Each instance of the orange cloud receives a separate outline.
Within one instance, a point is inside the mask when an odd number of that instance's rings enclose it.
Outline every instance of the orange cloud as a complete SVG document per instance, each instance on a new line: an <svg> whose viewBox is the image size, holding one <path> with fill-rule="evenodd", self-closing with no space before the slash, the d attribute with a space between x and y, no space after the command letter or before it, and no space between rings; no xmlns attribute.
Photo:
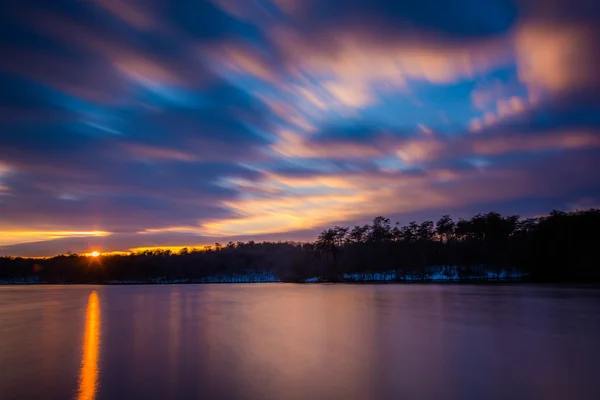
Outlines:
<svg viewBox="0 0 600 400"><path fill-rule="evenodd" d="M511 64L516 56L519 78L529 89L530 102L537 101L541 91L556 92L600 83L593 58L597 50L598 29L588 24L569 24L529 19L524 20L509 34L503 37L466 42L455 41L422 33L415 35L408 31L392 40L379 40L376 33L350 27L344 30L321 32L323 39L316 42L287 26L267 24L265 29L284 57L287 70L293 76L302 75L311 77L311 82L344 106L359 108L375 103L377 90L402 90L409 80L425 80L435 83L454 82L500 66ZM273 65L244 53L231 58L240 68L262 79L273 79ZM475 108L482 110L503 98L512 97L500 86L492 93L473 92L472 100ZM319 109L325 110L331 107L320 91L307 86L297 91ZM277 4L284 8L296 8L298 1L281 0ZM219 0L243 10L235 1ZM500 117L508 115L507 108L501 105ZM494 117L489 114L487 118L489 125Z"/></svg>
<svg viewBox="0 0 600 400"><path fill-rule="evenodd" d="M344 220L362 214L358 205L366 203L365 195L359 192L338 194L333 192L326 195L298 195L290 194L274 198L255 198L241 199L237 201L224 203L224 205L238 213L240 217L206 222L203 226L205 233L214 236L227 236L243 234L254 235L269 233L278 233L296 230L308 229L334 221Z"/></svg>
<svg viewBox="0 0 600 400"><path fill-rule="evenodd" d="M3 176L5 176L12 172L13 169L7 164L0 161L0 178Z"/></svg>
<svg viewBox="0 0 600 400"><path fill-rule="evenodd" d="M324 86L339 102L346 106L359 108L373 103L375 100L372 94L368 88L361 84L353 85L345 85L337 83L325 83Z"/></svg>
<svg viewBox="0 0 600 400"><path fill-rule="evenodd" d="M597 57L597 48L596 44L598 35L597 27L591 27L584 23L571 25L555 23L534 21L522 24L517 30L515 36L515 47L519 78L529 87L532 92L543 90L554 93L572 89L585 88L592 84L596 85L600 82L594 57Z"/></svg>
<svg viewBox="0 0 600 400"><path fill-rule="evenodd" d="M389 41L373 40L370 35L363 32L336 32L321 43L314 43L288 27L276 26L267 26L267 31L284 60L284 68L290 76L299 80L300 84L293 87L294 91L320 110L330 109L329 99L348 107L359 108L375 103L375 90L404 90L408 79L425 80L436 83L447 83L470 77L493 66L509 63L511 50L510 41L504 38L470 43L450 42L440 37L429 37L425 35L411 36L407 39ZM274 83L278 80L277 68L256 50L239 44L226 42L214 47L209 52L228 67Z"/></svg>
<svg viewBox="0 0 600 400"><path fill-rule="evenodd" d="M173 253L177 253L181 252L184 248L190 250L194 249L195 251L204 250L205 246L209 246L209 248L212 244L197 243L192 245L168 246L160 246L140 247L136 247L129 249L130 252L139 253L147 251L154 251L159 250L166 251L170 251ZM112 252L111 254L126 254L128 253L122 252Z"/></svg>
<svg viewBox="0 0 600 400"><path fill-rule="evenodd" d="M386 153L375 144L346 142L316 143L292 131L282 131L278 133L279 139L277 143L270 146L273 150L283 156L291 158L324 158L343 159L362 158L377 157Z"/></svg>
<svg viewBox="0 0 600 400"><path fill-rule="evenodd" d="M0 161L0 195L10 191L9 187L3 184L2 181L3 177L7 176L13 171L11 167L10 168L8 164L5 164Z"/></svg>
<svg viewBox="0 0 600 400"><path fill-rule="evenodd" d="M314 141L311 136L307 137L288 131L281 131L279 135L280 140L272 146L273 150L286 158L324 158L341 160L362 159L370 159L393 155L397 156L405 165L423 165L434 161L472 155L494 155L525 152L533 152L564 148L575 149L589 147L596 147L600 145L600 136L594 132L583 131L540 134L523 132L519 134L495 132L495 134L477 137L445 138L431 135L408 138L375 139L369 143L338 141L326 142ZM350 186L345 186L337 179L329 177L327 182L319 182L324 186L338 188L354 188ZM499 117L495 114L489 112L485 121L475 120L483 126L496 123ZM306 178L290 178L293 186L306 187L302 183ZM309 186L315 178L311 177L307 182ZM515 112L512 107L510 112ZM517 109L521 107L513 105Z"/></svg>
<svg viewBox="0 0 600 400"><path fill-rule="evenodd" d="M250 234L276 233L313 228L368 217L378 213L410 213L429 209L469 204L491 199L510 198L534 191L528 176L520 171L487 171L483 177L481 170L455 171L440 168L421 175L398 173L355 173L332 176L318 174L308 177L299 177L265 174L264 179L272 184L290 186L285 192L275 197L255 197L243 198L222 204L239 214L236 218L209 221L201 225L207 235L222 236ZM299 188L317 190L326 194L317 195L299 194ZM511 187L499 192L500 182L512 181ZM455 181L451 187L443 184L449 180Z"/></svg>
<svg viewBox="0 0 600 400"><path fill-rule="evenodd" d="M420 79L438 83L450 82L471 76L494 65L509 62L510 48L505 39L465 44L448 42L438 37L428 37L421 35L416 39L409 39L390 41L377 41L368 39L369 35L363 35L359 32L336 32L328 37L328 46L320 47L321 43L311 43L288 28L274 27L271 32L272 39L285 54L290 68L296 68L315 78L339 100L347 105L359 107L369 103L373 98L371 91L374 86L403 88L406 84L407 79Z"/></svg>
<svg viewBox="0 0 600 400"><path fill-rule="evenodd" d="M396 151L396 155L406 163L409 164L413 164L424 161L430 160L435 158L444 150L445 144L441 141L435 138L426 138L424 139L415 139L407 141L399 146L401 147Z"/></svg>

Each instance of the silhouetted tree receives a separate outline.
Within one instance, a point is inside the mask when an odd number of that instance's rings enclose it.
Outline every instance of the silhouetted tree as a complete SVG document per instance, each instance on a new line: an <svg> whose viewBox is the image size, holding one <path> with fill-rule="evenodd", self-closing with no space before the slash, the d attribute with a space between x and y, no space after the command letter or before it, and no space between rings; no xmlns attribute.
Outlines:
<svg viewBox="0 0 600 400"><path fill-rule="evenodd" d="M364 225L360 226L355 226L349 233L347 237L347 241L350 243L363 243L367 241L368 235L368 234L370 227L369 225Z"/></svg>
<svg viewBox="0 0 600 400"><path fill-rule="evenodd" d="M600 240L600 209L571 212L553 211L547 216L522 220L516 215L503 216L498 213L477 214L470 219L459 219L456 223L446 214L437 221L411 222L404 226L397 224L392 228L390 219L380 216L376 217L371 225L361 225L351 228L339 226L323 230L314 243L230 242L224 247L218 243L198 249L183 248L179 253L157 249L123 255L104 255L94 258L69 253L46 259L32 259L17 257L0 257L0 283L36 282L55 283L94 283L229 282L275 280L302 282L309 278L327 281L394 279L402 281L426 280L438 275L465 280L521 279L536 282L600 282L600 258L598 247Z"/></svg>
<svg viewBox="0 0 600 400"><path fill-rule="evenodd" d="M391 223L390 219L386 218L382 216L377 216L379 217L375 217L368 233L367 240L373 242L382 242L387 241L392 239L392 232Z"/></svg>
<svg viewBox="0 0 600 400"><path fill-rule="evenodd" d="M456 225L452 219L449 215L444 215L437 221L436 226L436 232L441 241L445 243L449 241L453 236Z"/></svg>

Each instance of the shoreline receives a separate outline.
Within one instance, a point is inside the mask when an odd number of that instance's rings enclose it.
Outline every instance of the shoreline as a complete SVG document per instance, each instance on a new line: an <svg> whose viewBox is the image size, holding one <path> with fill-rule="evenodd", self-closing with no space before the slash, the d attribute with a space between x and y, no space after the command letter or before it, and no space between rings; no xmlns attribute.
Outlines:
<svg viewBox="0 0 600 400"><path fill-rule="evenodd" d="M243 284L247 285L258 284L282 284L305 285L454 285L458 286L467 285L487 286L504 285L523 285L566 286L592 287L600 286L600 282L579 282L575 281L557 282L542 282L522 280L521 281L511 280L486 281L482 280L465 280L463 281L369 281L357 282L353 281L331 282L284 282L280 281L246 282L225 281L217 282L129 282L82 282L60 283L36 282L0 282L0 287L37 286L75 286L79 285L102 286L150 286L173 285L219 285L223 284L234 285Z"/></svg>

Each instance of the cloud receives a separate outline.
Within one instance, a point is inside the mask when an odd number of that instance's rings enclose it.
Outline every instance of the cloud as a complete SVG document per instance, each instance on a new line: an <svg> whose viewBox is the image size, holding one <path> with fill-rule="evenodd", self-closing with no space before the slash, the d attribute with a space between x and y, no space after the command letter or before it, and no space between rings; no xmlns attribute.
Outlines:
<svg viewBox="0 0 600 400"><path fill-rule="evenodd" d="M96 236L72 237L11 245L0 246L0 255L44 257L71 252L82 254L88 253L94 250L104 252L118 252L141 251L157 248L169 248L173 251L179 251L182 247L193 248L202 248L206 246L213 246L218 242L222 243L253 240L258 242L264 240L276 241L281 240L310 240L319 232L315 230L306 230L289 233L280 233L261 235L244 235L224 237L200 236L196 234L171 232L159 232L148 234L126 233L116 233L106 236Z"/></svg>
<svg viewBox="0 0 600 400"><path fill-rule="evenodd" d="M222 9L222 10L236 18L244 20L255 20L268 15L267 9L262 2L255 0L250 0L241 2L237 0L210 0L218 7Z"/></svg>
<svg viewBox="0 0 600 400"><path fill-rule="evenodd" d="M326 83L324 86L335 98L343 104L350 107L363 107L373 103L374 99L370 93L368 88L359 84L354 86L345 86L338 83Z"/></svg>
<svg viewBox="0 0 600 400"><path fill-rule="evenodd" d="M197 157L192 154L177 150L160 147L134 144L125 145L126 152L131 154L135 158L142 160L147 160L151 161L156 160L172 160L189 162L198 161Z"/></svg>
<svg viewBox="0 0 600 400"><path fill-rule="evenodd" d="M549 151L561 151L600 148L600 128L596 126L577 125L557 126L553 128L544 127L543 120L535 121L535 113L529 110L530 115L525 115L517 104L516 110L510 109L503 114L501 107L497 114L488 113L493 119L485 121L478 135L463 134L458 136L446 136L431 132L405 132L383 131L375 127L364 130L332 130L304 135L288 131L279 132L279 141L272 145L273 150L286 158L313 159L324 159L344 161L370 160L375 159L397 160L395 164L404 169L414 166L427 167L440 162L484 156L488 157L513 156L520 154L538 154ZM521 120L517 119L506 125L503 120L516 115L520 116Z"/></svg>
<svg viewBox="0 0 600 400"><path fill-rule="evenodd" d="M515 117L515 116L519 116L532 106L529 99L524 99L516 95L506 99L499 99L495 104L495 109L490 107L484 107L492 111L486 111L482 117L477 117L471 120L469 127L471 132L478 132L486 127L490 127L496 124Z"/></svg>
<svg viewBox="0 0 600 400"><path fill-rule="evenodd" d="M477 0L401 2L384 0L269 0L184 2L105 0L83 2L30 0L27 5L16 2L0 18L6 38L1 42L0 81L4 89L0 95L0 232L13 243L0 252L88 251L93 244L106 251L148 246L192 244L237 238L310 238L321 228L330 224L365 220L382 213L409 217L453 210L481 210L483 206L567 205L596 195L600 129L597 64L598 34L594 21L599 11L591 2L517 0L491 0L483 8ZM81 237L90 232L111 232L109 236Z"/></svg>
<svg viewBox="0 0 600 400"><path fill-rule="evenodd" d="M400 145L395 154L406 163L411 164L429 160L434 158L445 149L443 141L435 138L426 138L422 139L410 140Z"/></svg>
<svg viewBox="0 0 600 400"><path fill-rule="evenodd" d="M138 44L126 37L119 36L112 27L108 29L94 20L88 25L61 15L46 12L32 17L32 23L40 32L70 48L78 49L90 56L98 57L111 65L126 78L142 84L163 84L179 86L197 84L203 77L200 65L194 66L194 61L191 57L183 62L179 62L183 54L179 53L177 60L169 56L177 55L177 51L163 49L159 52L144 43ZM96 29L90 29L90 25ZM148 37L148 42L152 41Z"/></svg>
<svg viewBox="0 0 600 400"><path fill-rule="evenodd" d="M34 0L29 7L17 3L6 15L13 18L7 22L7 38L2 49L7 56L0 61L0 71L34 80L61 92L95 102L121 104L139 92L139 87L156 91L165 87L189 88L212 81L212 76L188 48L196 44L178 29L172 29L165 21L165 4L154 0L148 1L98 0L75 7L67 1L59 0L51 4ZM99 6L117 18L113 21L98 11ZM169 46L159 44L164 41L170 42ZM137 31L132 31L127 27L134 27Z"/></svg>
<svg viewBox="0 0 600 400"><path fill-rule="evenodd" d="M502 65L508 62L509 50L502 39L470 43L448 42L443 38L424 34L390 40L350 31L325 32L326 40L315 41L283 28L275 28L271 34L273 40L284 55L285 63L288 69L297 69L313 78L338 101L347 106L360 108L374 103L378 92L403 91L411 80L423 80L435 83L447 83L469 78L496 65ZM313 103L324 109L323 101L313 99Z"/></svg>
<svg viewBox="0 0 600 400"><path fill-rule="evenodd" d="M272 83L277 82L278 78L277 74L273 65L268 63L268 57L248 43L240 41L230 41L232 42L220 43L216 45L205 46L202 51L206 53L202 56L212 58L211 62L220 64L219 68L225 67L236 73L248 74Z"/></svg>
<svg viewBox="0 0 600 400"><path fill-rule="evenodd" d="M288 80L292 81L297 92L320 110L332 110L332 102L350 108L362 108L376 104L380 93L394 93L406 91L412 81L425 81L435 83L445 83L467 80L491 69L511 63L513 50L510 37L501 35L502 29L483 29L467 7L450 7L446 11L454 16L454 23L437 30L425 13L429 5L440 9L440 4L407 5L401 6L381 1L362 3L354 1L335 1L327 6L311 1L300 4L282 2L275 5L285 8L288 19L279 20L259 6L262 12L248 13L252 1L241 5L228 1L219 1L220 5L233 15L254 23L262 30L260 43L270 51L268 55L228 39L216 47L214 54L228 68L282 85ZM416 21L406 22L407 15L415 16ZM329 14L333 8L337 10L334 19ZM509 29L510 23L500 23L504 29ZM438 18L435 22L446 24L447 20ZM478 35L472 25L484 33ZM490 5L500 12L499 7Z"/></svg>
<svg viewBox="0 0 600 400"><path fill-rule="evenodd" d="M25 231L21 232L17 231L5 231L1 233L0 246L4 246L26 242L35 242L51 240L69 237L76 237L80 236L87 237L101 237L110 235L110 232L95 231L89 232L54 231Z"/></svg>
<svg viewBox="0 0 600 400"><path fill-rule="evenodd" d="M258 77L273 79L275 71L287 70L292 76L299 71L345 106L360 108L377 103L378 93L404 90L413 81L423 80L434 83L463 81L516 62L520 79L529 89L529 100L533 102L543 91L552 94L600 83L594 69L600 36L593 22L594 9L565 1L542 2L523 0L516 3L516 7L505 1L493 1L489 5L494 15L477 8L475 2L466 1L451 7L437 3L414 5L376 1L367 3L345 0L329 2L327 8L314 0L294 5L287 24L280 23L263 12L248 17L266 32L270 48L277 53L270 63L256 54L244 57L245 63L239 63L238 68ZM325 109L325 102L307 86L302 93L319 108ZM228 1L227 9L245 9L251 6L240 7ZM330 9L337 9L335 19L328 18ZM276 3L285 8L288 2ZM433 6L437 12L432 12L427 6ZM486 99L473 99L479 103Z"/></svg>
<svg viewBox="0 0 600 400"><path fill-rule="evenodd" d="M23 49L6 48L2 50L6 56L0 62L0 71L13 75L31 79L50 87L57 91L94 102L105 103L116 101L117 97L128 91L124 83L110 66L103 62L86 60L77 62L42 51L35 51Z"/></svg>
<svg viewBox="0 0 600 400"><path fill-rule="evenodd" d="M147 30L157 24L155 17L149 10L152 5L152 1L147 0L143 1L135 0L131 1L119 0L95 0L97 4L112 14L134 27L141 30Z"/></svg>
<svg viewBox="0 0 600 400"><path fill-rule="evenodd" d="M51 123L29 124L26 119L13 121L7 134L0 137L0 150L2 165L0 180L3 186L10 189L1 201L3 218L0 227L5 237L23 241L47 239L42 232L88 232L92 231L123 232L163 227L171 224L194 225L203 218L232 216L232 212L221 205L223 201L232 199L241 194L220 184L224 178L251 179L257 173L239 163L263 159L262 147L268 143L252 129L267 127L261 102L250 97L224 82L212 85L206 92L212 103L192 108L183 108L165 104L161 110L119 109L87 107L68 113L74 116ZM93 115L94 124L107 126L106 130L97 130L78 115ZM109 133L114 129L119 134Z"/></svg>
<svg viewBox="0 0 600 400"><path fill-rule="evenodd" d="M600 33L597 28L579 24L567 25L552 23L533 22L526 23L517 30L515 42L520 79L527 84L532 92L543 90L554 93L584 88L597 87L600 83L600 79L595 69L597 51L600 47L598 37Z"/></svg>
<svg viewBox="0 0 600 400"><path fill-rule="evenodd" d="M584 149L600 147L600 132L573 131L575 132L558 132L545 135L526 134L528 133L507 135L484 138L476 138L472 143L472 147L475 154L480 155L511 154L526 152L536 152L555 149Z"/></svg>
<svg viewBox="0 0 600 400"><path fill-rule="evenodd" d="M228 204L240 214L236 217L206 223L202 226L208 234L227 236L239 231L254 234L315 228L330 224L367 218L376 214L407 214L435 210L442 210L485 202L514 200L530 196L550 196L562 192L566 186L573 188L588 188L600 182L600 177L597 173L591 177L575 179L563 185L557 185L553 177L559 176L564 177L580 174L592 165L596 152L577 157L556 154L540 159L524 160L514 163L493 165L483 170L474 167L457 169L446 167L431 169L419 174L403 172L361 172L331 175L321 174L305 177L266 174L264 179L272 185L283 185L285 191L276 197L240 198ZM555 164L559 160L564 163L568 160L570 164Z"/></svg>
<svg viewBox="0 0 600 400"><path fill-rule="evenodd" d="M527 84L532 92L541 91L554 95L572 91L589 90L594 91L600 86L600 79L596 71L600 46L600 34L596 20L600 10L596 2L580 1L555 0L548 2L536 0L523 0L523 16L515 31L515 47L520 79Z"/></svg>
<svg viewBox="0 0 600 400"><path fill-rule="evenodd" d="M310 138L295 133L291 131L281 131L279 134L279 140L271 146L274 151L285 157L292 158L320 158L341 159L368 158L377 157L382 155L386 152L381 146L375 143L358 143L350 141L331 141L317 142Z"/></svg>

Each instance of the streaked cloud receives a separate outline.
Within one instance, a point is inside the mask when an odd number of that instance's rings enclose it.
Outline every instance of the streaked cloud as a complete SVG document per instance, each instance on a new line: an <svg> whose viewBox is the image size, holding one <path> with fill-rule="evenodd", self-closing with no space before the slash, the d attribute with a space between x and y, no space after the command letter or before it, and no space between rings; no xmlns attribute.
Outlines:
<svg viewBox="0 0 600 400"><path fill-rule="evenodd" d="M15 244L20 243L45 241L70 237L75 237L79 236L84 237L101 237L110 235L110 232L96 231L83 232L69 231L12 231L0 231L0 246Z"/></svg>
<svg viewBox="0 0 600 400"><path fill-rule="evenodd" d="M184 161L188 162L197 161L197 157L192 154L177 150L154 146L140 145L134 144L132 145L125 145L126 151L132 155L132 156L141 160L169 160Z"/></svg>
<svg viewBox="0 0 600 400"><path fill-rule="evenodd" d="M44 255L72 251L128 251L134 248L201 246L219 241L258 239L311 239L324 225L363 222L380 213L404 218L509 207L544 214L549 206L568 209L574 205L600 203L600 103L598 9L593 1L489 0L483 8L478 1L445 2L425 0L419 2L342 0L206 0L194 2L99 0L84 2L32 0L10 8L0 18L6 37L0 44L4 56L0 61L0 126L0 254Z"/></svg>
<svg viewBox="0 0 600 400"><path fill-rule="evenodd" d="M153 15L148 11L151 6L152 0L148 1L130 0L95 0L99 5L115 16L121 19L127 23L138 29L145 30L149 29L157 23Z"/></svg>

